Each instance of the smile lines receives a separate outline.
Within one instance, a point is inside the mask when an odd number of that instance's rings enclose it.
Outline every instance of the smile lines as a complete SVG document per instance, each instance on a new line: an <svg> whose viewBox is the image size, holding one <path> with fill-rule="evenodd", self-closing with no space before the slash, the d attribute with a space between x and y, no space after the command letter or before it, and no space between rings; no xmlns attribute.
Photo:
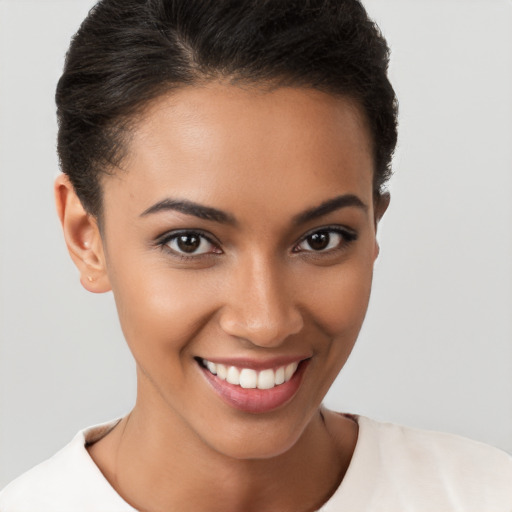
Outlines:
<svg viewBox="0 0 512 512"><path fill-rule="evenodd" d="M214 363L205 359L201 360L203 366L220 379L225 381L233 385L237 385L246 389L270 389L289 381L297 370L298 362L293 362L285 366L280 367L275 370L271 369L266 369L259 371L248 368L239 368L218 363Z"/></svg>

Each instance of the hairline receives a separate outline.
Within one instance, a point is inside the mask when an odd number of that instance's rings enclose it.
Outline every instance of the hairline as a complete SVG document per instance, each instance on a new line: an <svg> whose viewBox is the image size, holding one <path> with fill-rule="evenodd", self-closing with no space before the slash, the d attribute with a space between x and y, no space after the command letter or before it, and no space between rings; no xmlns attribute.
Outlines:
<svg viewBox="0 0 512 512"><path fill-rule="evenodd" d="M120 172L128 172L123 167L123 163L129 155L129 148L131 140L138 128L151 114L152 110L164 97L168 97L179 91L186 89L207 87L215 83L234 87L244 90L250 90L267 94L283 88L311 90L323 93L347 102L347 106L355 112L357 120L361 122L370 145L369 150L372 156L373 167L372 172L373 192L374 202L386 192L376 186L375 180L378 175L376 145L372 131L369 116L361 100L354 94L338 92L328 87L322 87L290 78L282 77L262 80L252 79L235 74L231 75L212 74L208 77L202 74L195 82L170 84L162 81L160 87L156 87L152 95L133 105L129 112L112 119L110 124L117 132L121 153L116 161L102 166L98 169L99 203L97 207L97 212L88 211L96 220L101 232L104 225L104 199L102 181Z"/></svg>

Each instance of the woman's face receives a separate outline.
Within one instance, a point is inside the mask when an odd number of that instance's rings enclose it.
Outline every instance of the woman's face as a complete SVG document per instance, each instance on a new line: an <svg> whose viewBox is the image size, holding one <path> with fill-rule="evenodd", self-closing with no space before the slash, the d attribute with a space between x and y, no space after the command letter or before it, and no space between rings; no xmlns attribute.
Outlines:
<svg viewBox="0 0 512 512"><path fill-rule="evenodd" d="M372 193L373 166L370 139L358 107L350 101L308 89L281 88L271 92L214 84L199 88L186 88L153 101L133 135L123 169L104 179L104 222L103 241L109 282L114 293L123 330L138 367L139 388L138 405L154 411L215 450L238 458L274 456L293 446L307 428L329 387L346 361L358 335L369 301L373 264L378 252L375 236L376 213Z"/></svg>

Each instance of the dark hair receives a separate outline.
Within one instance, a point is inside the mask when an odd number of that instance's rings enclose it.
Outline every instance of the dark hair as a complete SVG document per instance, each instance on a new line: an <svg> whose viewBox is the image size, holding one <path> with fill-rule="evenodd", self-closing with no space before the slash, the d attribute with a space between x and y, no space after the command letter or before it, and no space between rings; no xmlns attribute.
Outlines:
<svg viewBox="0 0 512 512"><path fill-rule="evenodd" d="M58 150L62 170L68 175L85 209L95 216L101 215L100 173L109 173L122 162L132 122L148 101L169 90L215 79L226 79L234 83L265 83L274 86L290 86L309 87L355 99L364 110L371 133L374 151L374 191L378 195L390 175L390 164L397 137L397 101L387 76L389 51L385 40L358 0L101 0L92 9L73 38L66 58L64 70L57 87L56 98L59 127Z"/></svg>

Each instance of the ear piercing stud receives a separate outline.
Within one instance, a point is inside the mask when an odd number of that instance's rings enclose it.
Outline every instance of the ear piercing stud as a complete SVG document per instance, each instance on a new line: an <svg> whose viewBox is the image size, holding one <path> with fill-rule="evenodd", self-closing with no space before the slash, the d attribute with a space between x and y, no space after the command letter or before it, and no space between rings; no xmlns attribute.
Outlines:
<svg viewBox="0 0 512 512"><path fill-rule="evenodd" d="M87 276L87 278L89 282L93 282L94 281L93 277L89 276Z"/></svg>

